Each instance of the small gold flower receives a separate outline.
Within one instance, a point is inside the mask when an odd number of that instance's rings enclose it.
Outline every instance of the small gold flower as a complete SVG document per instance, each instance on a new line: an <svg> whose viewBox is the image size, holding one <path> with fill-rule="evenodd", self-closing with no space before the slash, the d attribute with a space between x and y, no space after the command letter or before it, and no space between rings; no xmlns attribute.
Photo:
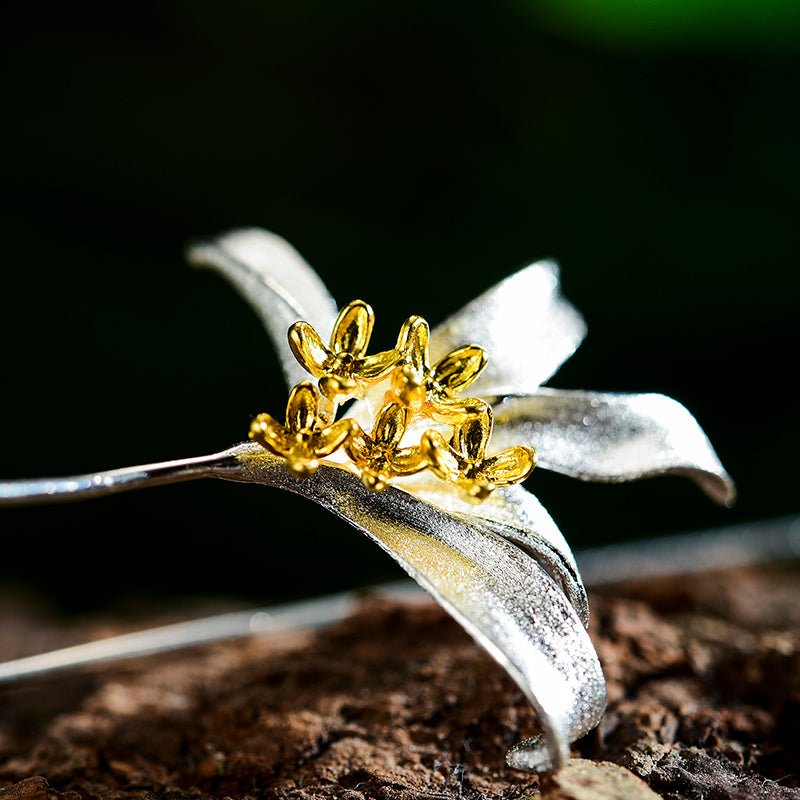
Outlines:
<svg viewBox="0 0 800 800"><path fill-rule="evenodd" d="M429 464L428 460L423 454L419 446L409 447L399 447L406 432L410 411L400 403L390 403L380 412L371 434L367 434L354 422L353 432L345 445L346 452L359 470L362 481L367 488L374 491L383 491L393 477L413 474L426 468Z"/></svg>
<svg viewBox="0 0 800 800"><path fill-rule="evenodd" d="M332 454L348 439L353 426L353 420L345 418L323 428L319 413L320 397L317 389L311 381L304 381L293 388L289 396L286 411L286 422L283 426L266 413L259 414L252 422L249 437L285 460L290 471L298 477L304 477L314 473L319 468L319 459Z"/></svg>
<svg viewBox="0 0 800 800"><path fill-rule="evenodd" d="M399 399L413 411L424 414L439 423L450 424L466 421L480 416L489 408L484 401L474 398L459 398L455 396L476 380L487 364L487 358L483 349L476 345L465 345L450 352L431 367L429 357L429 327L426 321L418 316L412 316L404 324L399 335L397 349L401 357L400 365L392 376L392 389Z"/></svg>
<svg viewBox="0 0 800 800"><path fill-rule="evenodd" d="M371 307L362 300L354 300L340 310L334 326L329 347L325 346L321 338L312 325L304 321L295 322L289 329L288 336L290 348L300 364L318 380L320 392L330 401L341 402L352 397L361 398L370 386L388 374L398 361L398 353L394 349L367 356L366 353L374 324L375 316Z"/></svg>
<svg viewBox="0 0 800 800"><path fill-rule="evenodd" d="M536 455L532 448L524 446L514 446L489 457L484 455L491 435L493 423L491 412L487 406L485 413L456 426L451 443L439 431L431 430L424 433L421 440L421 449L428 461L431 469L437 476L455 484L469 501L479 502L487 498L494 489L523 481L530 475L536 464Z"/></svg>

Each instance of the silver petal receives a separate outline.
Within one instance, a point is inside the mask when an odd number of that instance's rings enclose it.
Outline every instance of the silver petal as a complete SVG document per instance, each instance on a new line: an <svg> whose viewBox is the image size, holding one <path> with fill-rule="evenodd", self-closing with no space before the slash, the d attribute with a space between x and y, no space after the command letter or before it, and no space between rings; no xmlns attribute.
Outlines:
<svg viewBox="0 0 800 800"><path fill-rule="evenodd" d="M588 626L589 616L588 598L574 557L563 535L537 498L521 486L512 486L496 490L478 506L464 501L453 488L428 472L403 478L398 487L481 530L489 531L509 540L520 547L538 562L563 591L572 604L583 624Z"/></svg>
<svg viewBox="0 0 800 800"><path fill-rule="evenodd" d="M187 255L192 265L214 268L232 283L259 315L273 342L289 387L308 378L308 374L295 360L287 345L287 330L294 321L305 320L313 324L324 341L328 341L337 315L336 303L319 277L294 248L281 237L262 229L252 228L231 231L214 239L191 246Z"/></svg>
<svg viewBox="0 0 800 800"><path fill-rule="evenodd" d="M505 279L469 303L434 329L430 341L431 357L435 361L456 347L470 343L482 346L489 356L489 363L480 378L468 388L469 395L478 397L532 392L553 375L562 363L574 353L586 334L586 325L581 315L559 292L559 269L554 261L545 260L534 263Z"/></svg>
<svg viewBox="0 0 800 800"><path fill-rule="evenodd" d="M674 399L658 394L625 394L541 389L533 395L504 397L493 401L494 418L493 447L498 449L522 443L535 447L539 466L585 480L608 482L620 482L668 474L689 476L716 502L729 506L735 501L735 486L722 466L708 439L690 412Z"/></svg>
<svg viewBox="0 0 800 800"><path fill-rule="evenodd" d="M509 754L509 763L516 768L538 771L559 768L567 758L569 744L599 724L606 703L605 684L600 665L583 623L565 594L533 557L510 540L453 515L392 486L381 493L369 492L348 469L324 465L310 478L300 482L289 475L282 461L254 446L243 445L228 452L238 456L239 469L227 467L219 476L232 480L267 484L292 491L316 502L359 529L395 559L415 581L428 591L513 678L536 709L544 733L540 737L518 744Z"/></svg>
<svg viewBox="0 0 800 800"><path fill-rule="evenodd" d="M509 752L509 763L516 768L541 771L560 767L567 758L569 744L598 725L606 704L605 685L600 664L578 613L559 584L538 561L553 569L552 564L575 564L558 531L544 521L530 502L526 507L542 529L536 534L506 532L525 518L500 506L483 515L452 514L393 486L378 494L365 490L358 477L344 467L324 463L312 477L300 481L290 475L283 461L254 444L244 444L214 455L74 477L0 482L0 505L77 499L205 477L275 486L313 500L362 531L390 555L460 623L475 640L495 658L520 687L537 711L543 732L539 738L521 743ZM505 530L502 536L492 529L492 523Z"/></svg>

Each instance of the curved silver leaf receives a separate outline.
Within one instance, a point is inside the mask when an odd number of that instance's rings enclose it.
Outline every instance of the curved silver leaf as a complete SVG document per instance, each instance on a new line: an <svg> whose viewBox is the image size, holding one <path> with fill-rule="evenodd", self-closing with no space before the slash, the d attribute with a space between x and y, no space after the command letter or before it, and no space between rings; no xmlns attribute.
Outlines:
<svg viewBox="0 0 800 800"><path fill-rule="evenodd" d="M558 268L554 261L545 260L534 263L503 280L452 315L432 331L430 345L433 362L454 348L469 343L480 345L487 353L489 359L487 367L468 392L470 396L484 397L489 395L520 394L532 392L553 375L563 362L573 354L585 336L586 326L582 316L560 293Z"/></svg>
<svg viewBox="0 0 800 800"><path fill-rule="evenodd" d="M289 387L308 378L306 371L298 364L287 345L287 331L290 325L299 320L306 320L312 323L325 341L329 339L337 314L336 304L319 277L294 248L282 238L263 229L253 228L230 231L214 239L190 246L187 256L193 265L216 269L233 284L259 315L273 342Z"/></svg>
<svg viewBox="0 0 800 800"><path fill-rule="evenodd" d="M597 725L605 707L605 683L593 645L569 600L548 574L525 551L507 539L477 527L391 486L382 493L369 492L348 469L324 465L311 478L299 481L290 476L282 461L249 444L232 449L239 461L239 468L226 467L218 476L231 480L262 483L292 491L316 502L359 529L395 559L406 572L425 589L508 671L536 709L543 729L542 737L519 744L509 755L509 763L518 768L541 771L561 767L568 755L568 745Z"/></svg>
<svg viewBox="0 0 800 800"><path fill-rule="evenodd" d="M675 400L659 394L623 394L541 389L533 395L504 397L492 402L495 422L492 444L497 450L523 442L535 447L539 466L585 480L608 482L620 482L668 474L689 476L716 502L729 506L735 501L735 486L722 466L708 439L690 412Z"/></svg>

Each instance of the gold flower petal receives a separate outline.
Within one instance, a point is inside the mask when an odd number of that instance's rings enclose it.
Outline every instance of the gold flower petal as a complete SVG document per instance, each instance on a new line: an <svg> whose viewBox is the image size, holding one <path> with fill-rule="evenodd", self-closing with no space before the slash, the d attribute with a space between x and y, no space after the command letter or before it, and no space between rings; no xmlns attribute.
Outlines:
<svg viewBox="0 0 800 800"><path fill-rule="evenodd" d="M434 380L449 394L460 392L477 379L486 366L488 361L485 351L477 345L465 345L450 352L435 365L433 372Z"/></svg>
<svg viewBox="0 0 800 800"><path fill-rule="evenodd" d="M261 413L252 421L249 434L249 438L267 448L276 455L283 456L290 450L292 443L283 426L266 413Z"/></svg>
<svg viewBox="0 0 800 800"><path fill-rule="evenodd" d="M411 475L420 472L429 466L429 461L421 447L417 446L416 447L398 448L393 455L392 460L392 467L394 472L399 476Z"/></svg>
<svg viewBox="0 0 800 800"><path fill-rule="evenodd" d="M491 413L487 406L483 413L470 419L456 428L453 439L453 447L470 461L482 460L491 435L492 425Z"/></svg>
<svg viewBox="0 0 800 800"><path fill-rule="evenodd" d="M314 428L317 416L317 411L319 403L319 395L315 386L309 381L304 381L293 388L288 399L286 411L286 430L293 432L310 431Z"/></svg>
<svg viewBox="0 0 800 800"><path fill-rule="evenodd" d="M372 443L369 437L355 420L350 420L351 424L351 430L350 435L344 443L345 451L349 458L354 464L359 465L363 463L367 460L372 449Z"/></svg>
<svg viewBox="0 0 800 800"><path fill-rule="evenodd" d="M386 376L399 362L400 356L396 350L390 350L363 357L357 364L357 371L360 377L369 381L374 381Z"/></svg>
<svg viewBox="0 0 800 800"><path fill-rule="evenodd" d="M291 325L288 331L288 342L291 350L296 359L309 373L318 378L324 373L325 363L332 355L312 325L307 322L299 321Z"/></svg>
<svg viewBox="0 0 800 800"><path fill-rule="evenodd" d="M324 457L329 455L342 446L351 434L354 423L351 419L346 418L336 422L320 431L315 438L315 451L318 456Z"/></svg>
<svg viewBox="0 0 800 800"><path fill-rule="evenodd" d="M292 449L286 457L286 465L291 473L298 478L304 478L314 474L318 470L320 463L313 450L307 443L298 443Z"/></svg>
<svg viewBox="0 0 800 800"><path fill-rule="evenodd" d="M319 380L319 388L322 395L330 401L335 403L343 401L356 395L359 391L359 384L355 379L345 376L331 373L322 375Z"/></svg>
<svg viewBox="0 0 800 800"><path fill-rule="evenodd" d="M414 315L408 318L402 325L397 344L396 349L413 369L423 373L427 372L429 361L429 346L430 332L428 324L422 317Z"/></svg>
<svg viewBox="0 0 800 800"><path fill-rule="evenodd" d="M445 424L462 424L474 420L480 420L490 408L486 402L477 398L453 398L443 395L430 399L430 416L435 422Z"/></svg>
<svg viewBox="0 0 800 800"><path fill-rule="evenodd" d="M536 458L535 451L531 448L523 446L514 446L484 460L480 468L480 474L486 481L497 486L505 486L520 482L529 477L536 465Z"/></svg>
<svg viewBox="0 0 800 800"><path fill-rule="evenodd" d="M382 410L376 422L372 436L375 443L385 450L393 450L397 448L405 433L408 420L408 409L400 403L391 403Z"/></svg>
<svg viewBox="0 0 800 800"><path fill-rule="evenodd" d="M367 349L374 324L375 316L372 308L366 302L359 300L354 300L341 309L334 326L331 342L331 348L335 354L342 353L349 353L358 358L363 357Z"/></svg>
<svg viewBox="0 0 800 800"><path fill-rule="evenodd" d="M460 472L461 465L459 459L442 434L435 430L429 430L422 435L420 446L422 452L427 459L432 470L437 476L445 480L455 480Z"/></svg>

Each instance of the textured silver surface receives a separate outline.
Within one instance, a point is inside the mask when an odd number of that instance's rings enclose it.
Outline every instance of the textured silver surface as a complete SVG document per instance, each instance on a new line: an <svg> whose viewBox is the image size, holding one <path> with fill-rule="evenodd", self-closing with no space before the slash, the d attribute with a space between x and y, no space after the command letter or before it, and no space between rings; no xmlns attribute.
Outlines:
<svg viewBox="0 0 800 800"><path fill-rule="evenodd" d="M336 304L318 275L286 240L265 230L255 228L234 230L209 241L193 245L186 254L193 265L214 268L231 282L256 311L270 336L279 358L288 388L309 377L297 362L287 346L287 331L290 325L299 320L311 320L324 340L328 341L337 315Z"/></svg>
<svg viewBox="0 0 800 800"><path fill-rule="evenodd" d="M535 496L520 486L512 486L495 492L479 506L466 502L441 481L428 473L421 473L404 480L400 485L404 490L454 516L483 530L489 530L513 542L533 557L548 573L567 596L584 625L588 626L589 616L588 599L575 559L565 539L553 520Z"/></svg>
<svg viewBox="0 0 800 800"><path fill-rule="evenodd" d="M469 390L470 396L490 396L534 391L552 375L566 359L572 355L585 336L586 326L582 316L560 293L558 267L554 262L546 260L534 263L510 276L479 296L433 329L430 342L431 354L434 361L456 347L470 343L482 346L490 358L488 366Z"/></svg>
<svg viewBox="0 0 800 800"><path fill-rule="evenodd" d="M533 395L502 398L494 401L495 429L492 441L498 449L522 443L535 447L539 466L585 480L619 482L670 474L690 476L714 501L728 506L735 500L735 488L698 423L685 407L673 399L657 394L620 394L542 389Z"/></svg>

